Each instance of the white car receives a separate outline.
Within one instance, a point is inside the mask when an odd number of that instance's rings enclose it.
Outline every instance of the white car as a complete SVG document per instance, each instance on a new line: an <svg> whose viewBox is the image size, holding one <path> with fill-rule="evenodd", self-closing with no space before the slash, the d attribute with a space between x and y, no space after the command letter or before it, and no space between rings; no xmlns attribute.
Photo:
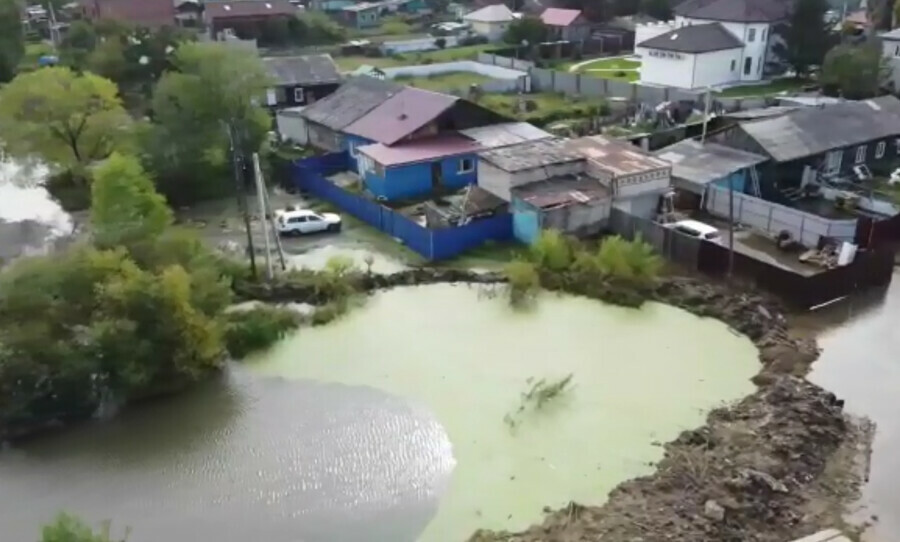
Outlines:
<svg viewBox="0 0 900 542"><path fill-rule="evenodd" d="M714 242L718 242L721 238L719 230L712 226L695 220L683 220L666 225L670 228L678 232L689 236Z"/></svg>
<svg viewBox="0 0 900 542"><path fill-rule="evenodd" d="M277 226L280 235L299 235L323 232L336 232L341 230L341 219L340 215L333 213L318 213L311 210L287 210L277 212Z"/></svg>

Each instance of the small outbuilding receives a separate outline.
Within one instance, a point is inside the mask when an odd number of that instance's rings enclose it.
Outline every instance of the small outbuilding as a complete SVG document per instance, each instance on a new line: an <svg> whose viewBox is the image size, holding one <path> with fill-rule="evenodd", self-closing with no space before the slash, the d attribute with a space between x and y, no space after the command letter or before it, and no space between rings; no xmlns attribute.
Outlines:
<svg viewBox="0 0 900 542"><path fill-rule="evenodd" d="M548 27L549 31L548 41L568 41L579 42L588 39L591 33L591 28L589 23L580 10L556 8L548 8L542 12L540 19Z"/></svg>
<svg viewBox="0 0 900 542"><path fill-rule="evenodd" d="M608 224L612 200L610 191L597 180L584 174L572 174L552 178L512 188L513 232L516 239L527 244L534 242L542 230L551 229L575 236L585 237L599 234Z"/></svg>
<svg viewBox="0 0 900 542"><path fill-rule="evenodd" d="M515 14L504 4L501 3L487 6L467 14L463 17L463 21L471 25L473 31L477 34L486 38L491 42L500 41L511 23L516 19Z"/></svg>
<svg viewBox="0 0 900 542"><path fill-rule="evenodd" d="M672 164L672 183L678 197L680 206L685 208L698 209L702 207L702 203L710 185L720 186L726 188L730 186L737 192L743 193L748 191L747 187L758 182L758 174L756 168L767 161L767 157L711 142L703 143L693 140L684 140L675 144L656 151L655 156Z"/></svg>
<svg viewBox="0 0 900 542"><path fill-rule="evenodd" d="M340 86L341 76L333 59L329 54L320 54L289 57L269 57L263 59L263 63L273 86L267 89L267 105L275 109L308 105L334 92Z"/></svg>

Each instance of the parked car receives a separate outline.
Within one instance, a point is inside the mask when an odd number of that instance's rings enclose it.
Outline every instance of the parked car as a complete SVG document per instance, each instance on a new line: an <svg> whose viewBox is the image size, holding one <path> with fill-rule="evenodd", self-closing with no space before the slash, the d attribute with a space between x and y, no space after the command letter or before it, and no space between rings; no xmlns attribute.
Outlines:
<svg viewBox="0 0 900 542"><path fill-rule="evenodd" d="M341 230L341 219L340 215L333 213L318 213L311 210L295 209L276 211L278 232L282 235L299 235L323 232L336 232Z"/></svg>
<svg viewBox="0 0 900 542"><path fill-rule="evenodd" d="M666 225L670 228L680 233L697 238L717 242L721 239L721 235L718 229L705 223L694 220L683 220Z"/></svg>

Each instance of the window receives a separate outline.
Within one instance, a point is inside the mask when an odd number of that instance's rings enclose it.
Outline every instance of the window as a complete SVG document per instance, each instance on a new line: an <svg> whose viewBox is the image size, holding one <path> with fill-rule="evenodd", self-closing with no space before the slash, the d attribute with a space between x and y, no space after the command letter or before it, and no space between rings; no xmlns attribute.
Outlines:
<svg viewBox="0 0 900 542"><path fill-rule="evenodd" d="M296 103L302 103L304 100L304 89L302 88L295 88L294 91L294 99Z"/></svg>
<svg viewBox="0 0 900 542"><path fill-rule="evenodd" d="M875 154L875 158L878 159L882 158L884 156L885 152L886 143L882 141L877 144Z"/></svg>
<svg viewBox="0 0 900 542"><path fill-rule="evenodd" d="M856 150L855 163L858 164L864 163L866 158L866 146L861 144Z"/></svg>
<svg viewBox="0 0 900 542"><path fill-rule="evenodd" d="M736 68L736 60L732 60L731 63L730 71L734 72Z"/></svg>
<svg viewBox="0 0 900 542"><path fill-rule="evenodd" d="M755 28L752 28L748 29L747 41L750 42L754 42L756 35L756 30Z"/></svg>
<svg viewBox="0 0 900 542"><path fill-rule="evenodd" d="M464 158L459 161L458 172L459 174L466 173L470 173L474 171L474 160L470 158Z"/></svg>
<svg viewBox="0 0 900 542"><path fill-rule="evenodd" d="M752 67L752 59L753 58L749 57L745 59L744 66L744 75L750 75Z"/></svg>
<svg viewBox="0 0 900 542"><path fill-rule="evenodd" d="M843 152L839 150L828 152L826 156L826 165L825 170L829 173L834 173L839 171L841 166L842 156Z"/></svg>

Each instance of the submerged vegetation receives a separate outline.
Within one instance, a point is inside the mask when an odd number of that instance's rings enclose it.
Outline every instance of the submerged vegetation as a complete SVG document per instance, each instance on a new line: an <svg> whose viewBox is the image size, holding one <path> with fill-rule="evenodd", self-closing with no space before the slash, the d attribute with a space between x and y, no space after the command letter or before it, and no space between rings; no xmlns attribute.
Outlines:
<svg viewBox="0 0 900 542"><path fill-rule="evenodd" d="M251 353L267 349L301 325L303 320L301 316L297 311L287 308L272 306L258 306L249 310L226 313L226 320L224 336L227 350L231 357L237 359L245 357Z"/></svg>
<svg viewBox="0 0 900 542"><path fill-rule="evenodd" d="M649 244L639 239L630 242L618 236L606 237L596 247L568 238L553 230L543 232L522 257L508 264L505 269L508 293L513 304L520 305L532 299L540 287L556 290L560 289L615 301L627 305L639 305L644 299L644 295L654 284L662 268L662 261Z"/></svg>
<svg viewBox="0 0 900 542"><path fill-rule="evenodd" d="M126 542L129 532L128 529L121 538L112 536L109 522L104 524L100 530L96 531L77 517L62 513L52 523L43 527L40 542Z"/></svg>
<svg viewBox="0 0 900 542"><path fill-rule="evenodd" d="M530 379L526 382L532 386L529 389L521 394L521 403L515 411L504 416L504 421L511 429L515 429L520 423L519 418L528 411L538 411L542 409L550 402L557 399L572 388L571 384L574 375L570 373L566 377L550 382L543 378L536 380Z"/></svg>

